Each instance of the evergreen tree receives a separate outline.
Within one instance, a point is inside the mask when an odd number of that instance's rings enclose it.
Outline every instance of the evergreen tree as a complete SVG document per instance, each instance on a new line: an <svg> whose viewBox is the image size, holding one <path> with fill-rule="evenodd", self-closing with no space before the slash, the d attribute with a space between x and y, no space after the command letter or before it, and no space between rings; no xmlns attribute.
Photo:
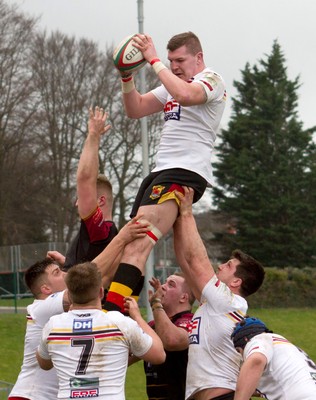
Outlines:
<svg viewBox="0 0 316 400"><path fill-rule="evenodd" d="M284 56L277 41L275 41L270 55L259 61L259 66L246 64L241 81L233 83L239 93L233 100L233 113L227 129L222 131L217 151L219 162L214 164L218 187L214 188L215 204L223 211L230 213L237 221L237 234L231 236L231 247L239 247L267 265L274 266L302 266L315 264L316 247L315 230L316 203L315 198L315 148L313 137L316 127L305 130L297 114L299 79L290 80L287 75Z"/></svg>

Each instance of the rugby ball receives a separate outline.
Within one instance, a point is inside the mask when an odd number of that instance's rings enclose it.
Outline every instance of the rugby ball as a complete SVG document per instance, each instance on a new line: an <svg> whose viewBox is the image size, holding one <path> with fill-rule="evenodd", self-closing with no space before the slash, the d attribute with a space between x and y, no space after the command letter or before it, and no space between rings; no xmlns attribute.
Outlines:
<svg viewBox="0 0 316 400"><path fill-rule="evenodd" d="M142 52L132 45L132 40L135 35L130 35L123 39L118 45L115 49L113 53L113 59L115 67L120 71L126 72L130 71L131 72L135 72L142 68L147 62L143 56Z"/></svg>

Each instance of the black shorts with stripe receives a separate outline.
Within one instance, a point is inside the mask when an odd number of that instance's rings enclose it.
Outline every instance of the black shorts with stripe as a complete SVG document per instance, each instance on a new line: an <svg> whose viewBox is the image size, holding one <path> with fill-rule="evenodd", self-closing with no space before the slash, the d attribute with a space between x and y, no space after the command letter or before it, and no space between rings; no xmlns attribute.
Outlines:
<svg viewBox="0 0 316 400"><path fill-rule="evenodd" d="M178 186L187 186L194 189L194 203L200 199L204 193L207 186L207 181L195 172L179 168L174 168L150 173L143 181L138 191L130 216L131 218L135 216L140 206L147 205L158 204L175 197L172 194L175 189L179 190Z"/></svg>

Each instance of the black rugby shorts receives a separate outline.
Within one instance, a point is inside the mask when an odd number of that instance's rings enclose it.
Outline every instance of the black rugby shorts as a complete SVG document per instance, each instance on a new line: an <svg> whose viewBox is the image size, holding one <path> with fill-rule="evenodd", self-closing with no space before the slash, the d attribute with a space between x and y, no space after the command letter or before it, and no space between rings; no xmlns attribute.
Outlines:
<svg viewBox="0 0 316 400"><path fill-rule="evenodd" d="M207 181L195 172L179 168L174 168L150 173L143 181L138 191L130 216L132 218L136 215L140 206L147 205L158 204L168 199L168 193L174 190L180 190L174 185L187 186L194 189L194 196L193 203L197 202L203 195L207 186Z"/></svg>

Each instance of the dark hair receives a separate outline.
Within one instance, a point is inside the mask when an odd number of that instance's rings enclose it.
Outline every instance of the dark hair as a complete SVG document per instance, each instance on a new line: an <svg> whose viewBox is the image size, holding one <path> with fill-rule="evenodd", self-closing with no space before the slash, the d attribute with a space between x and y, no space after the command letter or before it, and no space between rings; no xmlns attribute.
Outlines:
<svg viewBox="0 0 316 400"><path fill-rule="evenodd" d="M186 32L178 34L172 37L169 41L167 45L167 50L172 51L174 51L183 46L186 46L187 49L190 54L195 55L200 52L202 52L202 47L200 42L198 38L193 32L189 31L190 32Z"/></svg>
<svg viewBox="0 0 316 400"><path fill-rule="evenodd" d="M39 293L39 284L41 279L43 278L47 268L52 265L56 265L60 267L58 263L52 259L48 257L46 257L46 258L42 260L37 262L29 267L26 271L24 275L24 280L27 286L33 294L36 297Z"/></svg>
<svg viewBox="0 0 316 400"><path fill-rule="evenodd" d="M242 280L242 284L240 289L242 297L246 297L254 293L259 289L263 282L265 274L264 268L261 263L256 260L250 256L246 254L240 250L234 250L232 253L232 257L240 261L236 268L235 276Z"/></svg>
<svg viewBox="0 0 316 400"><path fill-rule="evenodd" d="M90 262L86 262L81 264L76 265L70 268L65 278L65 281L69 292L70 298L73 303L80 304L84 304L88 303L96 298L99 294L99 290L102 285L102 279L101 274L95 263Z"/></svg>

